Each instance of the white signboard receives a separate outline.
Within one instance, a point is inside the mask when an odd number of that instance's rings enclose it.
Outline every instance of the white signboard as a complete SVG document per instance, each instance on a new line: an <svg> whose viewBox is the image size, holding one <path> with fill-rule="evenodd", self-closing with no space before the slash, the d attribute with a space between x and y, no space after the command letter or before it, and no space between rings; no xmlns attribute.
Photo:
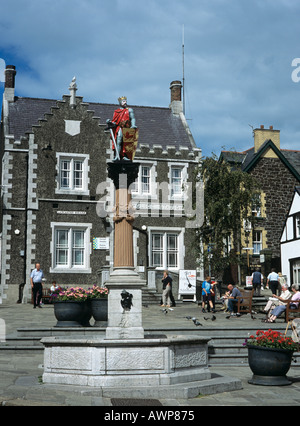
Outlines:
<svg viewBox="0 0 300 426"><path fill-rule="evenodd" d="M196 270L180 270L179 273L179 294L190 295L196 295Z"/></svg>
<svg viewBox="0 0 300 426"><path fill-rule="evenodd" d="M252 287L252 276L246 276L246 287Z"/></svg>
<svg viewBox="0 0 300 426"><path fill-rule="evenodd" d="M102 238L93 238L93 249L96 250L109 250L109 237L106 237Z"/></svg>

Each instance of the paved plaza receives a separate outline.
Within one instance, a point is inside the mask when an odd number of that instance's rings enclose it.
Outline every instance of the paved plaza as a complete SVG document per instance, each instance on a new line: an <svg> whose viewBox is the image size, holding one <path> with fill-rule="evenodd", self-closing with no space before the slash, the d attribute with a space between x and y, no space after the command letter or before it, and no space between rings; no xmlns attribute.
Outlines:
<svg viewBox="0 0 300 426"><path fill-rule="evenodd" d="M0 354L0 405L51 406L114 406L113 401L108 398L103 398L97 393L97 389L88 389L72 386L43 385L41 378L43 373L43 355L41 351L30 351L6 350L1 349ZM288 376L292 381L292 385L281 387L256 386L247 383L252 374L247 364L238 364L210 365L211 375L231 376L242 380L243 390L209 395L204 395L191 399L168 399L168 395L163 399L159 399L160 406L169 407L178 407L217 406L270 406L274 405L291 406L300 404L300 360L289 369ZM239 318L226 319L226 314L218 311L215 315L216 319L212 321L212 314L203 314L199 306L195 302L178 303L177 307L165 314L160 306L154 305L143 307L143 326L146 332L161 330L172 333L189 332L201 335L201 330L211 329L212 334L216 329L228 328L254 330L267 327L261 321L263 314L255 314L254 319L249 315L244 315ZM5 324L6 336L16 336L18 328L26 328L53 327L56 323L52 305L46 305L41 309L32 309L32 305L26 304L6 304L0 305L0 314L3 336L3 328ZM280 320L271 327L284 332L287 324ZM196 317L202 325L197 327L186 316Z"/></svg>

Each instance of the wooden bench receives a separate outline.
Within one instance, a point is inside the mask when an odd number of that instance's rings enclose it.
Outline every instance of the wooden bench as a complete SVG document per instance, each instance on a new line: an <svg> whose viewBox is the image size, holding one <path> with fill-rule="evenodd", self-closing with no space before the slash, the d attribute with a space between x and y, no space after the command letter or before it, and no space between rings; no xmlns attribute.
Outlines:
<svg viewBox="0 0 300 426"><path fill-rule="evenodd" d="M285 320L288 324L288 322L293 320L294 319L298 316L299 316L300 312L300 302L297 309L291 309L291 304L295 303L294 302L290 300L288 300L286 306L285 316Z"/></svg>
<svg viewBox="0 0 300 426"><path fill-rule="evenodd" d="M44 288L43 286L42 302L42 303L49 304L50 302L51 294L51 290L47 288Z"/></svg>
<svg viewBox="0 0 300 426"><path fill-rule="evenodd" d="M242 295L237 297L238 301L237 306L237 311L239 314L246 313L250 313L251 315L252 309L252 298L253 300L254 289L250 290L241 289L240 291Z"/></svg>

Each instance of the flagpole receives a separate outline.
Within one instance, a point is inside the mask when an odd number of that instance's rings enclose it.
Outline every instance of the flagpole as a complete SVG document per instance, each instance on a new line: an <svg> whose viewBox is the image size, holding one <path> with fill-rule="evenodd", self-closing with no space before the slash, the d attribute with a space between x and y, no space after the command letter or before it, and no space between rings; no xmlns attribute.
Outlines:
<svg viewBox="0 0 300 426"><path fill-rule="evenodd" d="M184 50L185 46L184 39L184 25L183 23L182 34L182 63L183 79L183 113L185 116L185 71L184 54Z"/></svg>

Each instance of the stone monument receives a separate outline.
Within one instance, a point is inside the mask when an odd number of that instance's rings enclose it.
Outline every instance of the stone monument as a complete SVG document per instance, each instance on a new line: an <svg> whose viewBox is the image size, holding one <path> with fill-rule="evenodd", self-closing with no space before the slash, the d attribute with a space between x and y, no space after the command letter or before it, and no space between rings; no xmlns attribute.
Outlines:
<svg viewBox="0 0 300 426"><path fill-rule="evenodd" d="M142 287L146 284L134 270L133 243L133 230L132 226L134 219L129 188L138 176L139 164L120 156L122 145L118 149L114 149L120 155L107 165L109 177L113 180L115 188L114 235L114 268L109 280L105 283L109 290L108 301L108 321L105 338L100 338L96 330L92 338L88 338L84 335L75 338L69 333L69 337L46 337L41 340L44 345L44 366L43 383L48 384L75 385L96 389L104 397L147 398L151 397L162 398L190 398L195 397L200 393L212 393L241 389L241 382L233 378L213 379L208 366L208 342L210 338L200 336L145 334L142 324Z"/></svg>

